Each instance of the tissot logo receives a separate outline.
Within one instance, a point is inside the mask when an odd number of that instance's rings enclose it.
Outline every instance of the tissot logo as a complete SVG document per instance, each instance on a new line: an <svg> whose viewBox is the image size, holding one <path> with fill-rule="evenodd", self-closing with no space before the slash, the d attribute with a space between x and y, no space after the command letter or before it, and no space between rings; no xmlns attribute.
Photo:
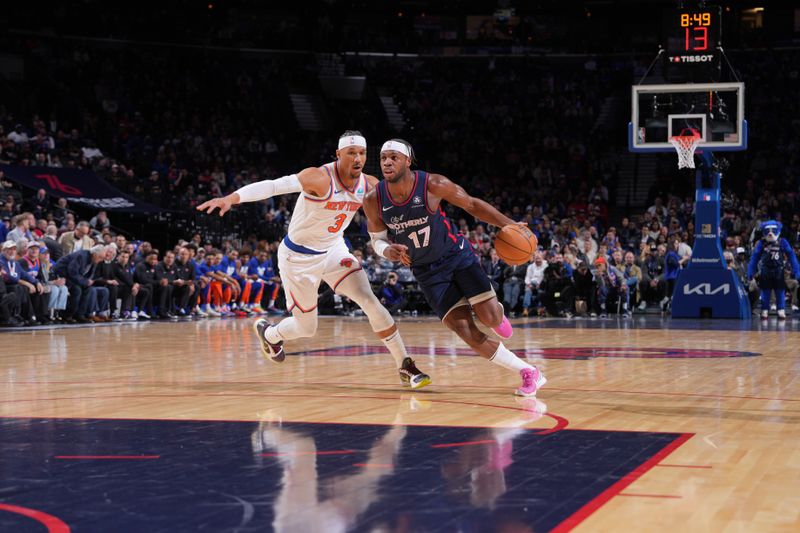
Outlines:
<svg viewBox="0 0 800 533"><path fill-rule="evenodd" d="M709 62L713 60L713 54L709 54L705 55L683 56L670 56L669 61L673 63L684 63L705 62Z"/></svg>
<svg viewBox="0 0 800 533"><path fill-rule="evenodd" d="M712 289L711 283L702 283L692 287L688 284L683 286L683 295L690 295L709 296L717 294L721 292L724 296L730 292L730 284L724 284Z"/></svg>

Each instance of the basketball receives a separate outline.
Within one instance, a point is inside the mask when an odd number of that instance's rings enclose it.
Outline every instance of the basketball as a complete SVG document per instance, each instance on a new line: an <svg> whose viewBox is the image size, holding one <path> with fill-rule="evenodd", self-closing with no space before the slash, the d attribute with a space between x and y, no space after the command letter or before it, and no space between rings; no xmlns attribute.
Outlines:
<svg viewBox="0 0 800 533"><path fill-rule="evenodd" d="M502 228L495 238L495 248L499 257L506 263L510 265L520 265L530 261L538 246L538 241L534 233L528 227L517 225L509 225Z"/></svg>

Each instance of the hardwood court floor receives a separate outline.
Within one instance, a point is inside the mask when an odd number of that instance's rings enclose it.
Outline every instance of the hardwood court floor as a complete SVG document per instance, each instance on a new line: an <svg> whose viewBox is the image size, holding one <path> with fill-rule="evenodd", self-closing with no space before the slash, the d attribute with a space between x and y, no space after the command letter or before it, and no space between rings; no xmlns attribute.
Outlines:
<svg viewBox="0 0 800 533"><path fill-rule="evenodd" d="M598 487L535 528L584 531L735 531L800 531L800 335L791 321L780 330L774 320L761 331L753 331L749 323L708 322L719 331L697 330L697 323L650 319L637 322L515 320L515 336L505 344L542 368L549 380L536 401L515 399L516 376L475 356L435 319L408 319L399 323L405 342L421 368L433 376L433 385L415 393L400 386L393 363L363 318L322 318L315 338L287 343L288 358L280 366L261 359L249 320L210 320L181 323L147 323L0 333L0 431L17 430L17 441L0 440L1 449L23 455L24 437L47 443L47 461L65 451L102 452L90 442L71 448L62 419L115 419L117 436L130 429L119 420L248 421L247 435L278 428L258 449L264 456L281 455L281 437L312 454L325 454L300 434L336 427L338 442L374 431L369 459L355 466L409 472L408 461L425 461L427 452L418 451L399 459L381 455L385 442L393 442L395 455L414 443L440 438L436 453L457 453L486 442L464 428L523 428L539 440L515 447L512 466L490 500L491 513L521 513L526 500L567 501L582 491L568 486L570 480ZM216 430L207 425L195 441L213 447L238 429ZM270 500L276 517L255 530L284 529L278 492ZM346 529L367 528L370 512L353 509ZM533 478L549 483L546 493L526 494L523 480ZM0 491L0 530L7 505L15 505L15 493ZM12 466L0 464L3 487L16 484ZM28 507L47 509L44 491L39 506L35 489L26 493ZM410 427L404 441L382 425ZM354 474L352 483L380 484L387 472L365 481ZM432 522L415 530L448 530L445 523ZM146 453L134 440L126 443L129 453ZM49 471L44 476L52 483L70 484ZM26 419L48 419L47 432ZM290 469L274 475L284 486ZM435 477L448 472L444 466L427 473ZM100 435L113 427L90 426ZM463 514L471 507L462 501Z"/></svg>

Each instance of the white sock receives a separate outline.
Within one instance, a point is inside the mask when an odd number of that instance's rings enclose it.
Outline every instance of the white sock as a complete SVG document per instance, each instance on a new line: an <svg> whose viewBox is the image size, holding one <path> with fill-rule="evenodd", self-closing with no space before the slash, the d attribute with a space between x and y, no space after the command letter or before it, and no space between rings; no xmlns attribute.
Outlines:
<svg viewBox="0 0 800 533"><path fill-rule="evenodd" d="M265 332L265 336L268 342L272 344L277 344L284 340L280 335L277 325L270 325Z"/></svg>
<svg viewBox="0 0 800 533"><path fill-rule="evenodd" d="M529 364L521 359L503 345L503 343L500 343L496 352L489 360L490 361L500 366L518 373L521 370L527 368L534 368Z"/></svg>
<svg viewBox="0 0 800 533"><path fill-rule="evenodd" d="M388 337L381 339L384 344L390 352L395 361L398 368L402 367L403 360L409 356L407 352L399 331L396 331Z"/></svg>

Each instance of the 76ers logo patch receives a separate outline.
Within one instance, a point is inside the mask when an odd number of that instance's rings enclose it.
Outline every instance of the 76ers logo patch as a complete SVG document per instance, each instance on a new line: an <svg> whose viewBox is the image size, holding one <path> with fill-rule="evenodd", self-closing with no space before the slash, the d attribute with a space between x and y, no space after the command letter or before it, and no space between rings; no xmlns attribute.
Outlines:
<svg viewBox="0 0 800 533"><path fill-rule="evenodd" d="M345 258L341 260L340 265L348 268L352 267L354 260L350 258Z"/></svg>

